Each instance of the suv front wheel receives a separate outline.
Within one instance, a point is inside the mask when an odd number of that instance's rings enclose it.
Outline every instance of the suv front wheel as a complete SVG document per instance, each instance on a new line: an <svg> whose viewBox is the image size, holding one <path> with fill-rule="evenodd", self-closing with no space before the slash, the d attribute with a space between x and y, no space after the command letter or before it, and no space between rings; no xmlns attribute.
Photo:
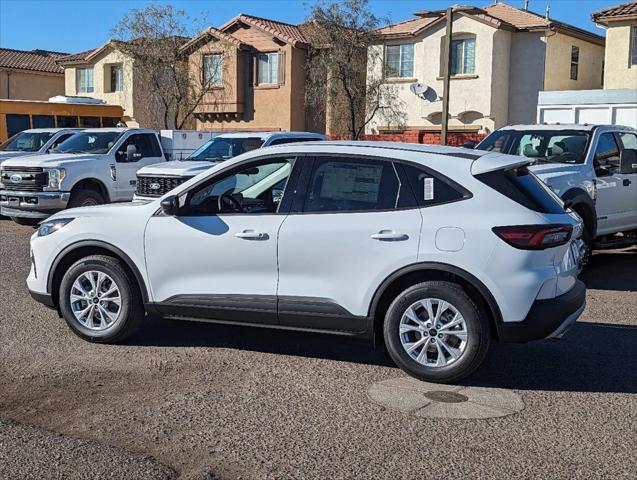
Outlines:
<svg viewBox="0 0 637 480"><path fill-rule="evenodd" d="M491 335L489 319L478 309L473 301L459 285L453 283L440 281L429 281L412 286L400 294L390 306L386 314L384 326L384 337L388 352L397 365L411 375L421 380L445 383L452 383L466 377L475 371L483 361L489 349Z"/></svg>
<svg viewBox="0 0 637 480"><path fill-rule="evenodd" d="M108 256L94 255L76 261L65 273L60 284L59 295L59 302L61 313L74 333L88 341L103 343L112 343L124 340L133 334L139 326L144 316L144 311L136 281L119 260Z"/></svg>

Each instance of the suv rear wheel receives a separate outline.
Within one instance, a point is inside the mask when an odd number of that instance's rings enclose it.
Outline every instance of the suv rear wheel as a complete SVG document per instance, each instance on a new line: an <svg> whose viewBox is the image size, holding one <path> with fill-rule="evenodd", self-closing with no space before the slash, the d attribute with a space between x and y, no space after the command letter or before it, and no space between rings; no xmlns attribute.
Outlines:
<svg viewBox="0 0 637 480"><path fill-rule="evenodd" d="M445 383L455 382L468 376L476 370L485 358L490 344L490 322L461 287L453 282L431 281L414 285L400 294L390 306L385 317L384 330L385 342L390 355L397 365L411 375L422 380Z"/></svg>
<svg viewBox="0 0 637 480"><path fill-rule="evenodd" d="M108 256L94 255L82 259L76 262L67 270L62 279L59 291L59 302L61 313L72 330L83 339L101 343L112 343L124 340L133 334L139 326L144 316L144 312L140 294L136 286L136 282L123 266L119 260Z"/></svg>

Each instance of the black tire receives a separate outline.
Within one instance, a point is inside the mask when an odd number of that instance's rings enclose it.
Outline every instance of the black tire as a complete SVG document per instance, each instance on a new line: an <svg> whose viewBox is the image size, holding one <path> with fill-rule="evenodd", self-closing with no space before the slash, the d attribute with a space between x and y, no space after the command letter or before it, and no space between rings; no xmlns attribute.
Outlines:
<svg viewBox="0 0 637 480"><path fill-rule="evenodd" d="M92 189L78 189L72 193L68 205L69 208L81 207L88 206L101 205L105 203L105 199L99 191Z"/></svg>
<svg viewBox="0 0 637 480"><path fill-rule="evenodd" d="M120 261L112 257L100 255L94 255L78 260L64 273L59 290L59 300L60 310L67 323L74 333L86 340L98 343L112 343L121 342L135 333L139 327L144 317L144 310L140 292L135 279L126 269ZM96 271L105 273L112 278L120 291L121 307L118 318L107 328L103 330L92 330L81 324L75 317L71 308L70 295L72 285L79 276L88 271Z"/></svg>
<svg viewBox="0 0 637 480"><path fill-rule="evenodd" d="M584 270L590 261L592 254L592 248L594 237L593 229L590 223L590 215L587 208L578 204L573 207L573 210L579 215L582 220L583 224L582 240L584 244L585 248L581 262L581 266L578 273L580 273Z"/></svg>
<svg viewBox="0 0 637 480"><path fill-rule="evenodd" d="M32 218L18 217L10 217L12 221L20 225L29 226L35 226L42 220L40 219Z"/></svg>
<svg viewBox="0 0 637 480"><path fill-rule="evenodd" d="M442 383L454 383L470 375L481 365L489 349L491 338L491 327L489 318L475 304L462 287L454 283L442 281L429 281L412 286L397 296L387 311L384 323L384 339L389 354L396 364L408 374L421 380ZM400 321L405 311L414 303L427 298L439 299L452 304L464 318L467 332L466 348L458 359L445 366L434 367L424 365L418 362L409 355L401 343L400 334Z"/></svg>

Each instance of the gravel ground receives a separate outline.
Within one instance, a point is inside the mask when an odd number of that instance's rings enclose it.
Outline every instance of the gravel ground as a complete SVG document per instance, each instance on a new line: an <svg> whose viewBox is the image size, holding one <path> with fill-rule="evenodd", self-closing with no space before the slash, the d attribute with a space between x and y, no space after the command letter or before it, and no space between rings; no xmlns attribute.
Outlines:
<svg viewBox="0 0 637 480"><path fill-rule="evenodd" d="M461 420L418 418L382 407L369 400L367 392L372 383L404 376L382 352L357 341L337 337L168 321L147 321L138 335L123 346L93 345L76 338L54 312L30 300L24 282L29 269L28 238L34 230L0 218L0 418L0 478L179 478L183 479L356 478L390 479L411 477L430 478L635 478L637 459L637 249L595 255L585 279L589 287L587 312L563 341L543 341L525 345L495 345L483 367L466 385L506 388L519 394L525 402L525 410L507 417L478 420Z"/></svg>

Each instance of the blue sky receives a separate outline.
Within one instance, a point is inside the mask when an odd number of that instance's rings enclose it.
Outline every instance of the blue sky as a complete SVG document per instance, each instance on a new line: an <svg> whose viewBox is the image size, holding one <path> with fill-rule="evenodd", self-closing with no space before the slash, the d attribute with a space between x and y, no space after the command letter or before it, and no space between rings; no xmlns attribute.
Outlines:
<svg viewBox="0 0 637 480"><path fill-rule="evenodd" d="M185 10L189 15L198 19L196 23L217 26L239 13L248 13L292 23L302 22L307 16L309 2L293 0L177 0L169 2L155 1L119 0L0 0L0 47L29 50L36 48L73 53L97 47L109 39L109 32L125 12L132 8L142 8L149 3L168 3ZM622 2L622 0L550 0L552 18L603 34L590 19L590 13ZM388 16L394 22L411 18L414 11L426 9L440 9L455 3L482 6L490 4L494 0L371 0L371 7L380 16ZM530 9L542 14L546 7L546 0L530 0ZM507 0L509 4L522 8L523 0Z"/></svg>

